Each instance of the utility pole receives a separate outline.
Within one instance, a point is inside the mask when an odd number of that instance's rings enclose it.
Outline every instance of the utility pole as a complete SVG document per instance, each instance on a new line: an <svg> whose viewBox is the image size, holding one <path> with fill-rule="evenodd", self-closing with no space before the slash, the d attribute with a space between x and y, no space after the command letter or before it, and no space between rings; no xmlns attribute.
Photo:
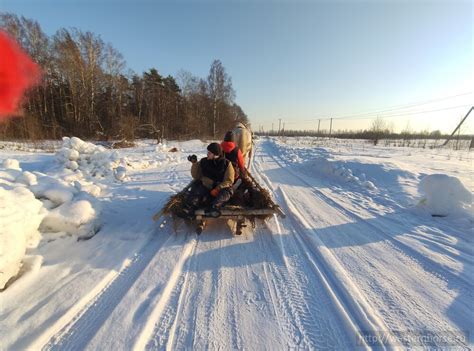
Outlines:
<svg viewBox="0 0 474 351"><path fill-rule="evenodd" d="M283 122L283 126L282 133L284 132L285 128L285 122Z"/></svg>
<svg viewBox="0 0 474 351"><path fill-rule="evenodd" d="M272 125L271 134L275 133L274 132L274 124L272 121Z"/></svg>
<svg viewBox="0 0 474 351"><path fill-rule="evenodd" d="M332 129L332 122L333 118L330 119L330 124L329 137L331 137Z"/></svg>
<svg viewBox="0 0 474 351"><path fill-rule="evenodd" d="M319 136L320 129L320 125L321 119L319 119L318 122L318 126L317 135Z"/></svg>
<svg viewBox="0 0 474 351"><path fill-rule="evenodd" d="M280 135L281 127L281 119L282 121L281 117L279 120L279 124L278 135Z"/></svg>
<svg viewBox="0 0 474 351"><path fill-rule="evenodd" d="M442 147L446 145L449 141L455 134L461 126L470 113L473 111L474 107L473 105L470 109L458 125L452 133L441 146Z"/></svg>

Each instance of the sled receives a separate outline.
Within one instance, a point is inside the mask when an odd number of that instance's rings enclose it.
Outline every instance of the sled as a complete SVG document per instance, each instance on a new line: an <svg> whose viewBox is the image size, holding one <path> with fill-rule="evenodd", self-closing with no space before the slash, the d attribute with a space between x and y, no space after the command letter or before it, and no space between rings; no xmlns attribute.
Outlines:
<svg viewBox="0 0 474 351"><path fill-rule="evenodd" d="M243 182L237 184L238 186L232 199L216 213L205 207L197 209L190 213L184 218L182 215L183 204L189 190L195 182L190 182L184 189L177 194L171 197L168 203L152 218L156 221L164 215L171 214L174 220L185 219L190 220L195 226L195 230L198 235L202 233L208 221L219 220L223 219L230 220L235 222L235 235L242 235L242 229L250 223L254 228L256 224L256 220L265 220L276 214L284 219L285 215L281 209L273 200L268 190L262 188L249 172L247 172L247 179ZM247 194L250 200L244 200Z"/></svg>

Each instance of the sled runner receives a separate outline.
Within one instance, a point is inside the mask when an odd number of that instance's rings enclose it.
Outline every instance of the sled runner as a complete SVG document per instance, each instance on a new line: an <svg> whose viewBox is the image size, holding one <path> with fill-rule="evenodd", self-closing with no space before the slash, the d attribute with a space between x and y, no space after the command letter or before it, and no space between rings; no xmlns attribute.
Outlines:
<svg viewBox="0 0 474 351"><path fill-rule="evenodd" d="M223 219L231 220L235 222L235 234L238 235L242 234L242 228L246 227L249 223L254 227L257 220L264 220L271 217L275 214L285 218L285 215L279 206L275 204L268 190L261 187L251 175L252 174L248 173L247 179L235 185L235 192L230 201L219 210L214 210L205 205L198 208L189 208L186 203L188 193L194 182L189 183L184 189L177 194L171 197L168 202L153 218L156 222L162 215L170 215L176 220L182 219L189 220L194 224L198 235L202 233L208 221L212 220Z"/></svg>

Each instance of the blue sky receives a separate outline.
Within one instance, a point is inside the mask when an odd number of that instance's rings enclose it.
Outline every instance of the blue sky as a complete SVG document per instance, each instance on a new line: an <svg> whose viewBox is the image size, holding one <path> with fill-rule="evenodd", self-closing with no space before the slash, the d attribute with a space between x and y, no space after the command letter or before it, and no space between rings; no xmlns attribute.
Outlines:
<svg viewBox="0 0 474 351"><path fill-rule="evenodd" d="M129 68L139 73L154 66L164 75L176 75L181 68L205 78L213 59L220 59L231 76L237 94L236 101L249 116L254 129L277 127L279 117L283 120L287 129L316 129L319 118L334 117L333 129L367 128L374 116L381 115L398 130L409 124L411 129L441 129L448 132L454 128L473 101L473 6L471 1L179 1L144 1L0 0L0 9L37 20L47 34L52 35L57 29L74 27L100 35L104 41L109 42L123 54ZM409 108L376 113L381 110L423 102ZM321 128L328 128L328 120L322 120ZM375 111L367 116L358 113Z"/></svg>

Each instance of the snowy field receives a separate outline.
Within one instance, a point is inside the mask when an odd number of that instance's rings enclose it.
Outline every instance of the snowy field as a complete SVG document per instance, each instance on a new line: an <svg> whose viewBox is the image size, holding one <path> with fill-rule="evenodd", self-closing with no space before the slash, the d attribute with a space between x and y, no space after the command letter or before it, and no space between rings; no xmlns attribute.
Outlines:
<svg viewBox="0 0 474 351"><path fill-rule="evenodd" d="M204 157L207 143L197 140L156 145L151 141L140 141L135 148L111 150L74 138L65 138L62 143L48 143L49 153L16 144L0 142L0 337L2 350L58 350L249 349L253 350L426 348L463 349L474 347L474 245L472 195L474 190L472 152L448 150L374 146L363 141L323 140L312 138L259 138L251 171L286 213L286 218L272 218L254 228L247 226L242 236L232 235L232 223L221 220L210 224L199 237L192 227L163 218L156 224L150 219L170 197L190 182L188 153Z"/></svg>

